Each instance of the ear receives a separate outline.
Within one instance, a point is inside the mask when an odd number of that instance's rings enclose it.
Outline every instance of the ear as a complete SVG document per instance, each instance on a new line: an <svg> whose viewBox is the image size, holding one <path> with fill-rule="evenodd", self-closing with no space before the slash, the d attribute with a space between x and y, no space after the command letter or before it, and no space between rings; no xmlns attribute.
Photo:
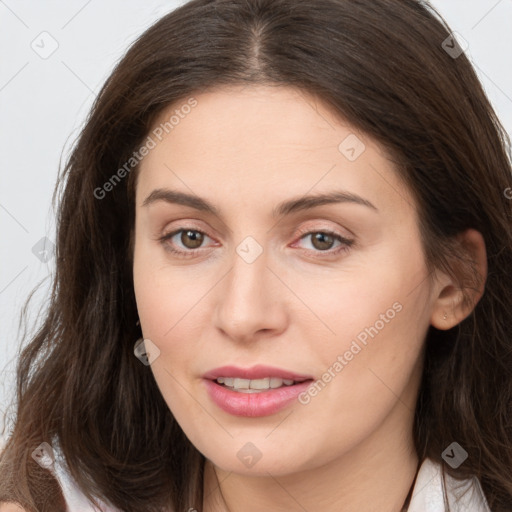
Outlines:
<svg viewBox="0 0 512 512"><path fill-rule="evenodd" d="M469 229L456 237L464 256L464 260L458 260L453 264L457 266L454 273L459 277L455 279L443 272L438 272L434 293L434 301L431 318L431 325L440 330L448 330L460 323L469 316L482 296L484 292L487 275L487 258L485 242L481 233L473 229Z"/></svg>

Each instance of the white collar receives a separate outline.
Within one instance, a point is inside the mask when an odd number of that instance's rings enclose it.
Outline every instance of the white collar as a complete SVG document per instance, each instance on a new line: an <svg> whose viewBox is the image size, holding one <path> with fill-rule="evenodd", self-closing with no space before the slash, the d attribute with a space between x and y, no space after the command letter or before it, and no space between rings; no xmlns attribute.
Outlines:
<svg viewBox="0 0 512 512"><path fill-rule="evenodd" d="M445 512L443 489L442 465L428 458L423 461L418 473L409 506L408 512ZM446 473L445 477L447 497L451 512L491 512L481 488L480 483L476 477L464 480L457 480Z"/></svg>

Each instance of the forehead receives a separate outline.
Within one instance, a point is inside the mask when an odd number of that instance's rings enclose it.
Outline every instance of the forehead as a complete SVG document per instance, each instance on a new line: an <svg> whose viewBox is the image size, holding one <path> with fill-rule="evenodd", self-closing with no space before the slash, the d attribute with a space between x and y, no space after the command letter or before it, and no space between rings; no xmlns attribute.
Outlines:
<svg viewBox="0 0 512 512"><path fill-rule="evenodd" d="M169 106L157 118L149 134L155 144L141 163L137 191L138 205L155 187L172 187L219 199L238 196L242 203L258 197L261 204L261 192L267 197L293 196L341 188L367 198L380 209L413 206L413 201L382 147L337 115L322 101L298 89L280 86L240 86L218 89L188 97Z"/></svg>

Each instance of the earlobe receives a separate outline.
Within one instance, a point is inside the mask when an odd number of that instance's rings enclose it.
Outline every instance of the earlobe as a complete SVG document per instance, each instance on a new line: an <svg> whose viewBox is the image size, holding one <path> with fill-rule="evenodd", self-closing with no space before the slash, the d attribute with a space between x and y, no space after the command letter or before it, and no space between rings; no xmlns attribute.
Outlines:
<svg viewBox="0 0 512 512"><path fill-rule="evenodd" d="M464 258L453 263L457 266L455 273L460 278L456 280L444 273L440 274L436 290L437 296L433 305L431 320L431 325L440 330L447 330L452 328L469 316L484 293L487 270L487 259L485 242L481 233L473 229L469 229L456 237L464 254Z"/></svg>

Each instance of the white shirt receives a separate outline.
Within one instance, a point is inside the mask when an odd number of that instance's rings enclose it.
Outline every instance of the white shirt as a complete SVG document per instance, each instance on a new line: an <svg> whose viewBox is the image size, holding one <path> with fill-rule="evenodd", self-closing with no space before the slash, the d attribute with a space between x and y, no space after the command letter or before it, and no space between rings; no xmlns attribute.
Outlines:
<svg viewBox="0 0 512 512"><path fill-rule="evenodd" d="M443 489L442 465L427 458L423 462L419 470L414 487L408 510L408 512L445 512ZM446 481L446 492L451 512L491 512L486 500L479 481L476 477L461 481L455 479L446 473L445 477Z"/></svg>
<svg viewBox="0 0 512 512"><path fill-rule="evenodd" d="M407 512L445 512L443 492L441 465L427 458L422 463L417 475L409 507ZM62 455L58 449L58 444L53 443L55 462L49 469L58 481L61 487L67 506L67 512L123 512L118 509L99 500L101 505L100 509L94 508L81 492L69 473ZM462 481L456 480L446 473L446 490L451 512L491 512L488 506L477 477Z"/></svg>

